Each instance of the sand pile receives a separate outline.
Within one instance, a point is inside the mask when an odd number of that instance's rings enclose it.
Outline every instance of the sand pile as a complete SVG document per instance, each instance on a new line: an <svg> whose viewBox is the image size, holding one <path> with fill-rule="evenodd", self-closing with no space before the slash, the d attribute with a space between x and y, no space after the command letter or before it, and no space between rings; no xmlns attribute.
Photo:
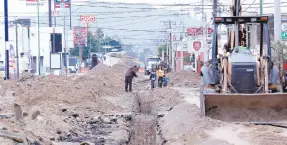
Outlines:
<svg viewBox="0 0 287 145"><path fill-rule="evenodd" d="M201 79L199 75L194 72L188 71L182 71L178 72L172 72L168 74L169 82L170 86L175 87L199 87L200 81Z"/></svg>

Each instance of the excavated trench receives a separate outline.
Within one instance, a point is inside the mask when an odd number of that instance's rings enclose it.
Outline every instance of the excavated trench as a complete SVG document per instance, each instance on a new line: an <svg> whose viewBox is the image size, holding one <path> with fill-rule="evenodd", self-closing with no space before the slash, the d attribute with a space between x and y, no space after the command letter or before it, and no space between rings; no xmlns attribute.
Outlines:
<svg viewBox="0 0 287 145"><path fill-rule="evenodd" d="M89 118L84 121L80 119L71 119L66 121L68 122L76 125L83 130L79 131L75 131L77 132L71 130L68 134L60 134L57 140L60 142L75 142L79 143L81 142L88 141L97 145L112 144L110 145L117 144L127 144L129 140L129 131L131 119L131 115L129 114L105 114L107 115L103 115L96 117Z"/></svg>
<svg viewBox="0 0 287 145"><path fill-rule="evenodd" d="M59 142L64 142L79 143L87 141L94 144L99 145L119 145L117 144L126 145L147 145L164 144L164 141L161 136L160 126L158 124L159 119L165 115L158 112L153 108L149 92L143 92L134 96L133 107L133 112L129 113L109 114L104 114L96 117L82 118L76 115L68 117L64 121L72 125L78 127L74 130L70 130L69 133L65 133L57 132L58 136L55 140Z"/></svg>

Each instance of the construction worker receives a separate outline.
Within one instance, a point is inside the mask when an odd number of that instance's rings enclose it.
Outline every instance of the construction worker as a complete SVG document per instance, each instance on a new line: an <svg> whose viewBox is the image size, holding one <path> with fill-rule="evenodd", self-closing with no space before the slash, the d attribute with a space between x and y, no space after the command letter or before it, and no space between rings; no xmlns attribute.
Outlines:
<svg viewBox="0 0 287 145"><path fill-rule="evenodd" d="M166 87L167 87L168 81L168 77L165 75L164 74L163 81L163 86Z"/></svg>
<svg viewBox="0 0 287 145"><path fill-rule="evenodd" d="M152 88L152 91L155 87L156 79L157 78L155 68L153 68L150 74L151 90Z"/></svg>
<svg viewBox="0 0 287 145"><path fill-rule="evenodd" d="M125 80L125 91L127 92L129 92L127 91L132 92L132 83L133 77L138 77L136 73L138 69L138 67L136 66L132 66L134 67L129 68L127 72L126 71Z"/></svg>
<svg viewBox="0 0 287 145"><path fill-rule="evenodd" d="M163 85L163 78L165 74L163 69L161 65L160 64L158 71L157 69L156 75L158 79L158 85L161 89Z"/></svg>

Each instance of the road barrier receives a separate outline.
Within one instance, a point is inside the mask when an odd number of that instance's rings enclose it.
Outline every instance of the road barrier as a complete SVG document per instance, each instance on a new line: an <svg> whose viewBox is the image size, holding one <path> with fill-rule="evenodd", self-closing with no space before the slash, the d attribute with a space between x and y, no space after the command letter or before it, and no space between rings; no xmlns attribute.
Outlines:
<svg viewBox="0 0 287 145"><path fill-rule="evenodd" d="M144 72L146 70L143 68L139 68L139 72Z"/></svg>
<svg viewBox="0 0 287 145"><path fill-rule="evenodd" d="M84 73L88 72L88 68L81 68L80 72L83 73Z"/></svg>

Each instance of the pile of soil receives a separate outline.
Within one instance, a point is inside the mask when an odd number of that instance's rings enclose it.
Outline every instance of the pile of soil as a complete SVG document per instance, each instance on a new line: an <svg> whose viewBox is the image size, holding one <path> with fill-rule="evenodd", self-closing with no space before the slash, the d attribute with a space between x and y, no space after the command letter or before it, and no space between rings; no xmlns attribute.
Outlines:
<svg viewBox="0 0 287 145"><path fill-rule="evenodd" d="M172 72L167 75L169 79L169 85L173 87L195 87L193 88L199 87L201 78L199 75L194 72L188 71L181 71L179 72Z"/></svg>
<svg viewBox="0 0 287 145"><path fill-rule="evenodd" d="M24 118L25 125L24 129L33 132L37 135L49 139L59 135L56 133L59 131L66 135L83 132L80 126L71 124L67 119L74 118L74 120L78 118L83 118L83 119L101 114L107 113L124 112L122 107L115 105L104 98L106 97L113 96L117 96L125 93L123 89L124 78L121 73L113 68L110 68L102 64L99 64L88 73L84 75L71 77L51 75L44 77L36 77L20 81L7 81L3 82L3 86L2 93L5 97L7 93L13 93L11 101L5 101L6 106L13 106L14 103L18 104L26 115ZM13 111L13 107L9 109L11 114ZM7 90L11 90L14 92L7 92ZM70 131L74 129L74 133ZM119 68L124 69L120 67Z"/></svg>
<svg viewBox="0 0 287 145"><path fill-rule="evenodd" d="M162 137L166 142L166 144L199 144L204 141L208 139L208 135L205 131L213 128L222 126L223 123L219 121L212 120L209 118L201 117L199 108L196 105L187 103L181 103L173 108L167 115L162 118L160 123L161 129Z"/></svg>
<svg viewBox="0 0 287 145"><path fill-rule="evenodd" d="M124 63L119 63L117 64L116 64L112 66L112 70L122 75L123 75L127 72L126 71L131 67Z"/></svg>
<svg viewBox="0 0 287 145"><path fill-rule="evenodd" d="M168 111L172 109L175 106L180 103L180 101L182 98L179 93L179 92L173 89L166 87L168 88L158 88L153 91L152 92L152 97L153 95L152 102L154 107L157 108L158 111Z"/></svg>

